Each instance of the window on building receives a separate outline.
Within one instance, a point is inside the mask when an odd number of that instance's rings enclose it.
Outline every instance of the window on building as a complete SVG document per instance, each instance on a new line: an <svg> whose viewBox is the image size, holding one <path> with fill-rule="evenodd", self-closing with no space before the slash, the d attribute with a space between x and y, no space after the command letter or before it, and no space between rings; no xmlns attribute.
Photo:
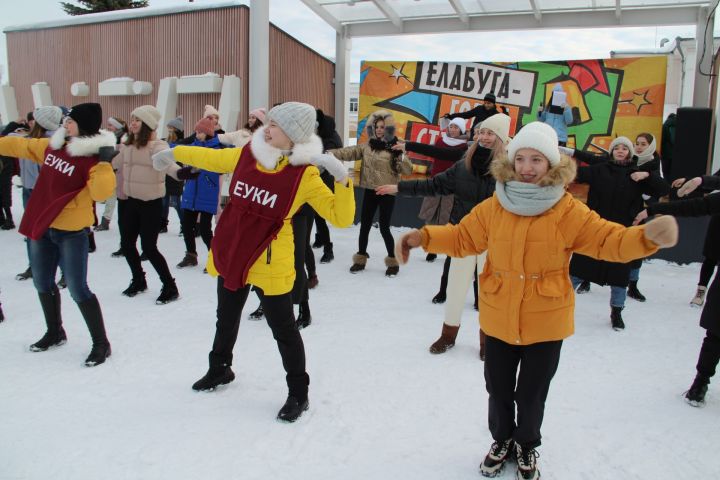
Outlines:
<svg viewBox="0 0 720 480"><path fill-rule="evenodd" d="M354 98L350 98L350 112L357 112L358 110L358 104L359 106L358 98L352 97Z"/></svg>

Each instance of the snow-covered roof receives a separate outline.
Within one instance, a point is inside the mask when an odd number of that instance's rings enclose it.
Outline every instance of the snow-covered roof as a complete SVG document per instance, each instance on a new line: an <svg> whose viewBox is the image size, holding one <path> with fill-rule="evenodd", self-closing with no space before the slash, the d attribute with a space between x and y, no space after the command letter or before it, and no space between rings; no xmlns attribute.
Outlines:
<svg viewBox="0 0 720 480"><path fill-rule="evenodd" d="M218 2L198 4L192 3L186 3L169 7L157 7L159 8L148 7L136 9L130 9L99 13L74 16L65 19L34 23L7 27L2 31L6 33L11 32L46 29L91 24L114 22L131 19L149 17L168 15L180 13L246 6L245 3L239 0L224 0Z"/></svg>

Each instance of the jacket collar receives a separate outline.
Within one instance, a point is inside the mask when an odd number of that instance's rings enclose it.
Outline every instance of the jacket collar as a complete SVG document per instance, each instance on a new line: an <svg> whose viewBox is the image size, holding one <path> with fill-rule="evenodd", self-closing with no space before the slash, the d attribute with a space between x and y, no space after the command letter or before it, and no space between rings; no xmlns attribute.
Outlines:
<svg viewBox="0 0 720 480"><path fill-rule="evenodd" d="M276 148L268 144L264 139L264 133L265 127L261 127L254 132L252 136L251 145L252 152L256 160L266 169L271 171L276 169L280 161L283 157L287 157L291 165L296 166L310 164L312 156L323 153L322 141L317 135L313 134L308 142L300 144L295 144L291 151L284 151Z"/></svg>
<svg viewBox="0 0 720 480"><path fill-rule="evenodd" d="M75 157L96 155L100 147L116 145L116 138L113 133L102 129L98 134L90 136L66 138L67 132L65 128L61 127L53 133L49 143L50 148L57 150L62 149L64 145L70 155Z"/></svg>

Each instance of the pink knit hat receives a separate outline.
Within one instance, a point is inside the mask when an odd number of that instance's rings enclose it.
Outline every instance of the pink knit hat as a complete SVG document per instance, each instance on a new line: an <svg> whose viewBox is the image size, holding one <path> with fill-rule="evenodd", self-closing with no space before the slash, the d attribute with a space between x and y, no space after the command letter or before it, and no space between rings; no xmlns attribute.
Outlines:
<svg viewBox="0 0 720 480"><path fill-rule="evenodd" d="M205 117L197 122L193 130L197 133L203 133L210 137L214 136L215 132L213 122L209 118Z"/></svg>
<svg viewBox="0 0 720 480"><path fill-rule="evenodd" d="M248 113L254 116L264 124L265 124L266 109L264 108L258 108L256 109L252 110Z"/></svg>

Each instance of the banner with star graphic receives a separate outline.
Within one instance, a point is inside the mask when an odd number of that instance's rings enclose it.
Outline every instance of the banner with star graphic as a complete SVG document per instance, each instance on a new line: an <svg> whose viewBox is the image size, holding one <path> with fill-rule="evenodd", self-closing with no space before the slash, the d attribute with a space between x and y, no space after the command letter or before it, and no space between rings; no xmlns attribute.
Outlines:
<svg viewBox="0 0 720 480"><path fill-rule="evenodd" d="M511 118L511 135L521 126L536 120L540 104L548 106L554 86L561 85L574 118L568 129L568 146L591 151L606 150L614 137L625 136L634 141L639 133L647 132L656 137L659 147L662 127L667 65L667 56L592 60L501 63L478 63L363 61L361 67L358 130L358 143L367 142L365 124L369 115L379 109L391 110L395 118L397 137L432 144L440 131L438 124L443 114L467 111L481 104L486 93L495 93L498 105L506 108ZM431 159L416 157L412 160L421 167L430 163Z"/></svg>

